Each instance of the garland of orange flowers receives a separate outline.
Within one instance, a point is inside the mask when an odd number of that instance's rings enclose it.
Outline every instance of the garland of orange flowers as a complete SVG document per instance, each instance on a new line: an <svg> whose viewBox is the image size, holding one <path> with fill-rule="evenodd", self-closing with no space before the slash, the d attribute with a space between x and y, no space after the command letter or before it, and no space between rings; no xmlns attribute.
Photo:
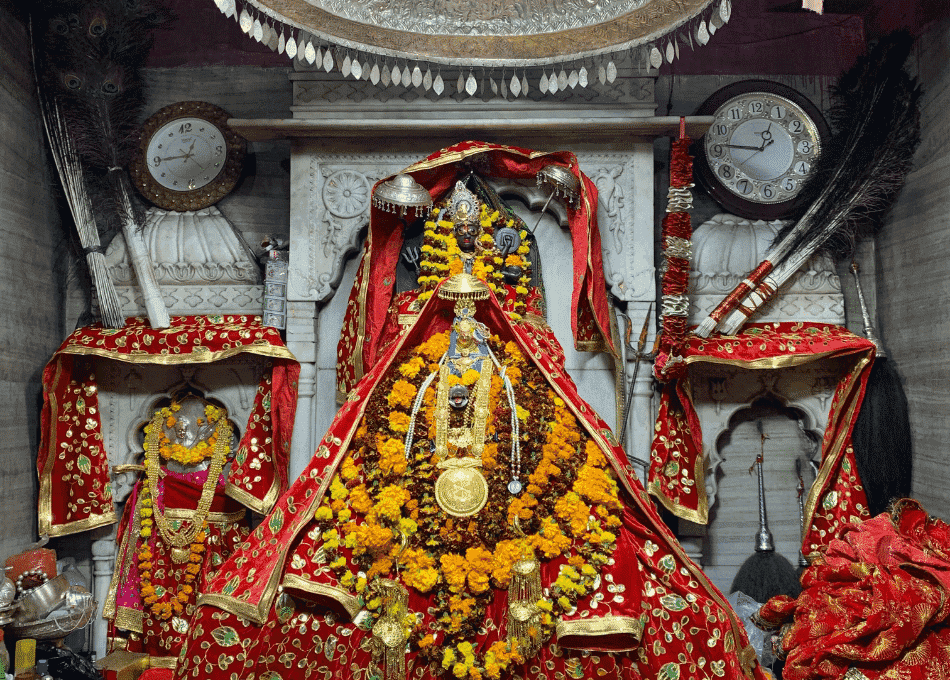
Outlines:
<svg viewBox="0 0 950 680"><path fill-rule="evenodd" d="M194 583L201 568L207 532L207 521L203 522L202 527L190 544L188 562L185 567L185 574L174 595L161 586L152 585L153 555L149 543L153 528L153 503L148 479L143 479L139 499L140 531L141 546L137 554L140 583L140 593L144 605L157 620L168 620L172 615L181 616L185 605L194 591Z"/></svg>
<svg viewBox="0 0 950 680"><path fill-rule="evenodd" d="M528 293L527 287L531 279L531 263L526 257L530 250L527 230L520 230L521 245L515 251L502 258L495 245L494 236L495 230L505 227L514 228L514 219L507 219L496 210L490 213L485 205L481 204L479 217L482 233L479 238L472 270L473 275L485 282L515 320L520 319L526 309L524 298ZM421 253L418 281L421 291L418 299L423 302L430 297L440 281L461 272L464 266L451 221L437 218L426 222ZM505 285L502 269L507 266L517 266L522 268L522 273L515 287Z"/></svg>
<svg viewBox="0 0 950 680"><path fill-rule="evenodd" d="M515 344L490 337L489 344L515 388L524 466L530 471L525 489L514 497L506 490L511 442L510 410L502 380L497 373L492 378L489 400L490 418L481 463L489 488L489 504L474 517L450 517L437 506L432 489L439 472L429 442L435 439L435 384L426 389L407 461L404 444L413 404L427 376L436 370L449 344L449 332L437 334L401 358L395 371L379 386L386 399L371 400L352 445L315 516L322 528L322 546L341 585L356 592L375 618L383 614L385 608L375 586L378 579L394 577L420 593L433 595L437 631L427 630L412 616L406 617L406 633L410 646L457 678L499 678L511 665L524 663L527 650L535 649L553 633L558 616L572 611L578 599L592 591L601 567L608 562L617 544L613 529L620 525L618 490L605 455L581 427L564 402L546 384L542 375ZM476 654L472 641L484 620L493 596L491 588L507 589L511 581L514 562L531 553L543 560L566 558L555 580L537 605L542 612L537 625L528 629L529 640L498 640L482 654Z"/></svg>

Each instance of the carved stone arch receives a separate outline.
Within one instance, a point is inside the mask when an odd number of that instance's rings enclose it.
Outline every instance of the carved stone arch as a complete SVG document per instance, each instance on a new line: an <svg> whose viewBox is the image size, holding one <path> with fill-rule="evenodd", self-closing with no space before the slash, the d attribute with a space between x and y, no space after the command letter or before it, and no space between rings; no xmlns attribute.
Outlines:
<svg viewBox="0 0 950 680"><path fill-rule="evenodd" d="M569 225L567 210L562 201L556 198L548 202L550 195L550 190L523 181L501 178L490 178L489 183L502 198L506 199L515 198L521 201L532 214L537 214L544 208L546 213L550 214L562 229L567 229ZM532 223L527 225L530 230L536 225Z"/></svg>

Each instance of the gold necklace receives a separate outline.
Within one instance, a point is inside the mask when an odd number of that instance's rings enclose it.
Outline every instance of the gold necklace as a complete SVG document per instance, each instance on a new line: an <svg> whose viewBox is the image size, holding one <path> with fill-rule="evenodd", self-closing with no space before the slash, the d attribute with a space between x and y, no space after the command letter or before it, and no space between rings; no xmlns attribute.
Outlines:
<svg viewBox="0 0 950 680"><path fill-rule="evenodd" d="M203 527L210 511L215 489L230 448L232 433L227 417L222 415L216 428L216 442L208 472L197 506L191 518L187 529L174 529L156 503L152 504L153 517L163 542L171 548L173 561L180 563L186 561L190 552L190 546ZM159 451L159 441L164 419L160 412L152 418L146 440L145 453L146 473L153 496L157 488L157 484L160 474Z"/></svg>

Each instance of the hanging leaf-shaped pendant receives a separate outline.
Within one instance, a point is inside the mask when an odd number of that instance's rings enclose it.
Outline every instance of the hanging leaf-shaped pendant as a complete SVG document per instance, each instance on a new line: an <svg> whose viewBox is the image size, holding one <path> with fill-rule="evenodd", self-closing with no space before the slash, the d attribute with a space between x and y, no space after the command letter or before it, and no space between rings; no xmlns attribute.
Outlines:
<svg viewBox="0 0 950 680"><path fill-rule="evenodd" d="M421 70L417 64L414 68L411 75L411 81L414 87L418 88L422 84L422 80L423 76Z"/></svg>
<svg viewBox="0 0 950 680"><path fill-rule="evenodd" d="M675 53L672 41L668 41L665 51L665 55L667 63L673 63L675 57Z"/></svg>
<svg viewBox="0 0 950 680"><path fill-rule="evenodd" d="M431 70L427 67L427 70L423 77L422 84L425 90L428 91L432 88L433 79L431 74Z"/></svg>
<svg viewBox="0 0 950 680"><path fill-rule="evenodd" d="M312 42L308 41L304 51L304 56L307 62L312 65L316 62L316 50L314 47Z"/></svg>
<svg viewBox="0 0 950 680"><path fill-rule="evenodd" d="M284 53L286 46L286 40L283 31L281 31L278 41L277 48L278 55Z"/></svg>
<svg viewBox="0 0 950 680"><path fill-rule="evenodd" d="M401 77L401 81L404 86L408 88L410 84L411 80L411 74L407 64L406 64L402 73Z"/></svg>
<svg viewBox="0 0 950 680"><path fill-rule="evenodd" d="M598 65L598 80L602 86L603 85L606 84L607 77L606 76L606 70L603 64Z"/></svg>
<svg viewBox="0 0 950 680"><path fill-rule="evenodd" d="M548 78L547 74L543 70L542 76L539 82L539 88L542 92L546 92L548 89Z"/></svg>
<svg viewBox="0 0 950 680"><path fill-rule="evenodd" d="M606 70L606 75L608 83L612 83L616 80L617 74L617 68L614 62L611 60L608 64Z"/></svg>
<svg viewBox="0 0 950 680"><path fill-rule="evenodd" d="M650 51L650 62L651 66L655 69L659 69L662 64L662 55L659 49L655 46L653 46Z"/></svg>
<svg viewBox="0 0 950 680"><path fill-rule="evenodd" d="M525 72L523 72L521 83L521 87L523 95L527 96L529 92L529 83Z"/></svg>
<svg viewBox="0 0 950 680"><path fill-rule="evenodd" d="M349 77L352 63L349 54L347 54L344 59L341 68L341 72L344 77Z"/></svg>
<svg viewBox="0 0 950 680"><path fill-rule="evenodd" d="M245 7L240 14L239 23L241 30L246 34L250 34L253 28L253 19L247 11Z"/></svg>
<svg viewBox="0 0 950 680"><path fill-rule="evenodd" d="M402 74L400 70L397 65L394 65L391 76L392 82L394 86L399 86L402 82Z"/></svg>
<svg viewBox="0 0 950 680"><path fill-rule="evenodd" d="M589 84L588 77L588 72L585 66L582 66L578 74L578 84L582 87L586 88Z"/></svg>
<svg viewBox="0 0 950 680"><path fill-rule="evenodd" d="M461 93L465 91L465 81L464 76L460 71L459 77L457 83L457 93Z"/></svg>
<svg viewBox="0 0 950 680"><path fill-rule="evenodd" d="M259 18L255 18L253 25L253 35L254 39L258 42L263 42L263 26L260 21Z"/></svg>
<svg viewBox="0 0 950 680"><path fill-rule="evenodd" d="M433 83L433 91L438 95L442 94L444 90L444 82L440 73L438 73Z"/></svg>
<svg viewBox="0 0 950 680"><path fill-rule="evenodd" d="M351 64L350 71L353 78L358 80L362 78L363 72L363 68L355 56Z"/></svg>
<svg viewBox="0 0 950 680"><path fill-rule="evenodd" d="M391 84L391 72L387 64L384 63L383 67L381 69L381 80L385 88Z"/></svg>
<svg viewBox="0 0 950 680"><path fill-rule="evenodd" d="M291 34L286 44L286 53L289 58L294 59L296 58L298 51L298 46L292 34Z"/></svg>
<svg viewBox="0 0 950 680"><path fill-rule="evenodd" d="M334 62L331 50L329 48L324 52L323 67L327 73L331 72L333 68Z"/></svg>
<svg viewBox="0 0 950 680"><path fill-rule="evenodd" d="M732 8L731 5L731 0L723 0L719 8L720 17L722 18L723 23L727 23L730 21Z"/></svg>
<svg viewBox="0 0 950 680"><path fill-rule="evenodd" d="M707 29L705 21L701 20L697 29L696 34L697 41L701 46L705 46L710 40L710 35Z"/></svg>
<svg viewBox="0 0 950 680"><path fill-rule="evenodd" d="M498 86L496 82L493 77L491 78L490 79L490 87L493 95L497 95L499 91Z"/></svg>
<svg viewBox="0 0 950 680"><path fill-rule="evenodd" d="M477 82L473 74L471 71L465 85L465 90L470 96L474 96L477 91Z"/></svg>
<svg viewBox="0 0 950 680"><path fill-rule="evenodd" d="M563 66L558 75L557 80L558 90L562 91L566 89L568 84L568 76Z"/></svg>
<svg viewBox="0 0 950 680"><path fill-rule="evenodd" d="M370 73L370 81L375 85L379 84L380 76L380 71L378 63L374 63L374 65Z"/></svg>
<svg viewBox="0 0 950 680"><path fill-rule="evenodd" d="M568 77L568 85L571 89L575 89L578 84L579 78L578 74L576 70L572 70Z"/></svg>
<svg viewBox="0 0 950 680"><path fill-rule="evenodd" d="M521 92L521 84L516 74L513 74L510 84L510 90L514 97L518 97Z"/></svg>
<svg viewBox="0 0 950 680"><path fill-rule="evenodd" d="M508 96L508 92L507 81L503 74L500 80L500 87L501 97L507 100Z"/></svg>

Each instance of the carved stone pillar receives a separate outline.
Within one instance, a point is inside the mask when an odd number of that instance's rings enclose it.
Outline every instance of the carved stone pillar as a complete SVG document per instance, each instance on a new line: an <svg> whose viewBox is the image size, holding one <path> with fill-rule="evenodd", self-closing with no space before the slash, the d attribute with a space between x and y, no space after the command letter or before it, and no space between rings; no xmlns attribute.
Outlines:
<svg viewBox="0 0 950 680"><path fill-rule="evenodd" d="M92 592L97 605L97 612L92 621L92 640L93 650L99 659L104 657L107 651L108 621L102 617L103 608L108 596L113 572L116 553L116 535L117 525L112 525L95 531L91 547L92 551Z"/></svg>

